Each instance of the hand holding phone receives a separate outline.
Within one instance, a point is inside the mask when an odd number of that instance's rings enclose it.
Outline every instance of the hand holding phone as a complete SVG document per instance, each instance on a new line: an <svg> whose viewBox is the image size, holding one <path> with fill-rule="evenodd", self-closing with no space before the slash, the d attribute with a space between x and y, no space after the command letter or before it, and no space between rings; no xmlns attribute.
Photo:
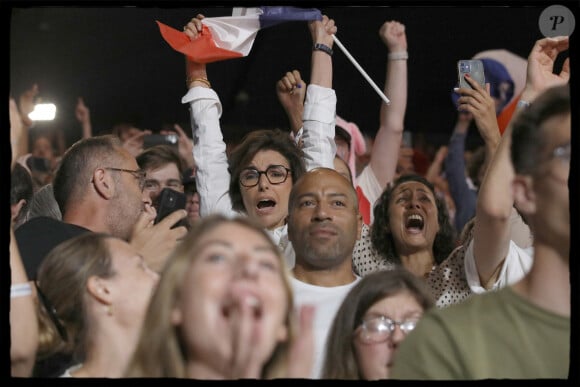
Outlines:
<svg viewBox="0 0 580 387"><path fill-rule="evenodd" d="M480 60L459 60L457 63L458 83L460 88L471 88L471 86L465 79L465 75L469 73L469 77L477 82L485 89L485 79L483 62Z"/></svg>
<svg viewBox="0 0 580 387"><path fill-rule="evenodd" d="M157 224L170 214L177 210L181 209L185 209L186 205L186 196L184 193L176 191L170 188L164 188L160 193L158 198L157 215L154 224ZM173 228L187 225L185 218L182 219L171 227Z"/></svg>

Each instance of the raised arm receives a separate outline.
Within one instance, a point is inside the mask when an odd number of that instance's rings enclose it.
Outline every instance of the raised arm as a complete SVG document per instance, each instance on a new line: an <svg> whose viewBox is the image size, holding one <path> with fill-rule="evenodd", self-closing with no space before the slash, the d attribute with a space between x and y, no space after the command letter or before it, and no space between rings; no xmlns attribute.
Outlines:
<svg viewBox="0 0 580 387"><path fill-rule="evenodd" d="M371 153L370 166L380 186L384 189L388 183L394 179L404 125L404 119L407 101L407 43L404 25L396 21L387 21L380 27L379 34L389 52L386 67L386 74L384 92L391 101L390 106L382 101L380 111L380 126L376 135Z"/></svg>
<svg viewBox="0 0 580 387"><path fill-rule="evenodd" d="M15 100L11 96L9 99L9 109L10 131L10 137L12 157L11 163L11 167L17 162L18 158L28 153L28 130L22 120Z"/></svg>
<svg viewBox="0 0 580 387"><path fill-rule="evenodd" d="M303 115L303 124L304 128L302 138L305 163L308 170L318 167L333 168L336 151L336 145L334 141L335 130L334 129L336 113L336 95L332 87L332 54L333 40L332 35L338 32L333 20L324 15L321 21L312 21L308 23L312 38L313 48L311 59L311 76L310 83L307 89Z"/></svg>
<svg viewBox="0 0 580 387"><path fill-rule="evenodd" d="M497 125L497 121L491 119L493 107L488 100L486 109L478 109L479 115L474 114L480 132L490 150L486 155L490 163L479 191L474 229L473 254L481 285L486 289L490 289L501 279L500 274L504 266L511 241L515 239L516 227L526 227L510 221L510 217L516 217L511 188L514 172L509 159L509 141L511 129L509 125L493 156L493 143L499 138ZM528 58L528 62L526 84L521 99L531 103L535 97L547 88L568 82L569 76L569 58L564 63L560 74L553 74L555 60L559 53L568 48L568 37L542 39L537 41ZM484 95L474 81L468 80L479 96ZM474 95L460 97L460 102L474 101ZM504 280L499 286L507 285Z"/></svg>
<svg viewBox="0 0 580 387"><path fill-rule="evenodd" d="M30 377L32 372L36 357L36 353L38 346L38 325L35 306L30 285L28 281L18 248L14 235L13 229L11 224L10 233L10 259L11 281L10 314L10 339L11 375L14 377Z"/></svg>
<svg viewBox="0 0 580 387"><path fill-rule="evenodd" d="M467 137L469 126L473 118L472 113L462 112L458 112L457 119L453 132L449 141L447 155L445 161L445 173L448 184L450 194L456 206L456 211L454 221L454 226L459 234L467 222L474 216L475 212L477 193L470 188L466 180L465 149L465 142Z"/></svg>
<svg viewBox="0 0 580 387"><path fill-rule="evenodd" d="M226 152L226 145L223 139L219 120L222 112L222 107L218 95L211 88L206 69L206 65L194 62L188 58L186 62L186 83L189 90L182 99L182 103L188 103L190 107L193 147L193 157L196 168L196 184L200 199L200 213L202 217L217 212L228 215L232 213L232 204L228 194L230 177ZM202 31L202 23L203 15L198 15L185 26L184 31L192 40L197 38Z"/></svg>
<svg viewBox="0 0 580 387"><path fill-rule="evenodd" d="M476 203L476 215L473 234L473 253L480 284L485 288L489 288L495 281L499 273L498 269L502 263L508 251L510 238L510 216L513 206L513 198L511 194L511 181L513 177L513 170L509 161L509 136L500 137L495 110L495 103L489 95L489 90L484 90L474 81L467 79L474 89L461 89L460 107L472 113L479 131L484 141L486 148L486 162L489 166L480 187Z"/></svg>
<svg viewBox="0 0 580 387"><path fill-rule="evenodd" d="M92 126L90 116L90 109L86 106L82 97L78 97L75 113L77 119L81 125L82 131L82 138L89 138L93 136L92 130Z"/></svg>
<svg viewBox="0 0 580 387"><path fill-rule="evenodd" d="M9 104L10 126L10 130L12 154L13 163L20 157L30 153L29 144L29 129L32 127L33 123L27 115L34 110L34 101L39 92L38 84L34 84L31 88L27 90L18 96L18 101L10 98Z"/></svg>
<svg viewBox="0 0 580 387"><path fill-rule="evenodd" d="M295 138L298 135L303 125L302 120L304 109L304 102L306 91L306 85L302 79L299 70L294 70L286 73L276 84L276 91L278 99L288 118L291 130Z"/></svg>
<svg viewBox="0 0 580 387"><path fill-rule="evenodd" d="M528 57L528 61L526 79L526 83L520 99L531 104L536 97L548 88L568 83L570 76L570 62L568 57L563 63L562 68L559 74L554 74L554 66L556 59L560 53L566 51L569 46L569 37L558 37L541 39L536 42Z"/></svg>

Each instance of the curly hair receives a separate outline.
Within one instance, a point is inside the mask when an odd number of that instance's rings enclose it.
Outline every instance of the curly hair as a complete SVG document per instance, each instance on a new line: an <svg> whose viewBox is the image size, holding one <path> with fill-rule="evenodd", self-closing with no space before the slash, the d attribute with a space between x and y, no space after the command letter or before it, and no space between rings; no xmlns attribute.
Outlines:
<svg viewBox="0 0 580 387"><path fill-rule="evenodd" d="M438 214L437 218L439 226L439 230L436 236L432 247L435 261L438 264L445 260L455 246L455 230L451 224L445 203L440 197L436 195L433 185L423 177L419 175L410 174L404 175L395 180L381 195L377 201L373 209L374 219L371 230L371 241L374 248L378 252L388 261L401 263L390 229L389 222L390 215L389 210L389 205L395 188L404 183L412 181L418 182L424 185L430 190L434 197Z"/></svg>
<svg viewBox="0 0 580 387"><path fill-rule="evenodd" d="M242 141L233 151L229 159L229 165L228 169L230 173L229 193L234 210L246 213L240 187L239 178L242 170L248 166L256 154L260 151L270 150L278 152L288 161L291 172L292 182L296 182L305 172L305 167L303 159L303 153L292 140L287 132L277 129L262 129L249 132Z"/></svg>

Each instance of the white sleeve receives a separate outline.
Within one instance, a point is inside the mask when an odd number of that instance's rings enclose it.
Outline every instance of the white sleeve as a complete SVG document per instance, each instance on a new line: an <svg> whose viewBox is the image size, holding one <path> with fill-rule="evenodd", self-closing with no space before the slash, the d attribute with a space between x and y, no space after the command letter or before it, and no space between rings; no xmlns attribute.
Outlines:
<svg viewBox="0 0 580 387"><path fill-rule="evenodd" d="M508 252L502 265L501 270L496 281L490 289L486 289L481 285L475 262L473 250L473 237L469 243L468 247L465 254L465 272L467 281L470 288L474 293L483 293L487 291L499 289L512 284L523 278L530 270L533 260L533 248L523 249L510 240Z"/></svg>
<svg viewBox="0 0 580 387"><path fill-rule="evenodd" d="M305 166L307 171L317 167L325 167L334 169L334 159L336 152L336 146L334 141L335 131L336 107L336 95L334 90L316 85L309 85L306 94L303 116L303 134L302 136Z"/></svg>
<svg viewBox="0 0 580 387"><path fill-rule="evenodd" d="M221 130L219 119L222 113L222 108L219 98L214 90L201 87L192 87L182 99L182 103L189 103L193 141L194 145L193 154L196 166L196 184L200 199L200 213L201 217L218 212L230 217L236 213L232 209L231 200L229 196L229 187L230 175L228 171L228 162L226 154L226 147Z"/></svg>

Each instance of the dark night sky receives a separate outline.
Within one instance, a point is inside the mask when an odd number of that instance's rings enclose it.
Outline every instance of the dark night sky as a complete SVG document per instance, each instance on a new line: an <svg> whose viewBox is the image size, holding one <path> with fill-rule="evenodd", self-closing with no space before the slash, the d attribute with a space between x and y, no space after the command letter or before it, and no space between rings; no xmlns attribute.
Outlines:
<svg viewBox="0 0 580 387"><path fill-rule="evenodd" d="M5 37L9 50L9 92L16 95L34 83L39 83L42 97L58 104L59 114L53 125L65 131L69 141L80 139L80 129L74 118L76 98L82 95L90 109L95 133L107 132L117 120L133 119L139 127L159 130L164 123L182 122L189 132L188 109L180 101L185 92L184 59L164 42L154 21L158 20L179 29L192 17L201 12L208 17L231 15L231 5L217 8L199 6L200 2L178 3L179 8L172 8L160 0L144 5L121 8L116 1L116 8L104 8L93 1L90 8L61 2L61 7L48 6L49 1L19 2L0 0L0 15L4 16ZM576 32L571 36L573 128L578 130L578 82L574 77L579 62L577 44L580 2L576 0L538 3L508 1L506 6L465 6L469 1L455 2L450 6L409 6L405 3L384 1L385 7L317 6L338 24L337 36L377 84L383 88L386 50L378 35L379 28L385 20L398 20L406 25L409 48L409 90L405 124L407 130L424 133L433 144L440 145L448 141L457 114L449 96L456 79L456 60L469 58L483 50L503 48L523 57L527 56L535 41L542 37L538 25L538 18L544 8L552 4L563 4L572 9L576 17ZM287 127L286 116L276 100L275 83L286 71L297 68L308 80L311 40L305 23L292 22L260 31L249 57L208 65L209 77L224 106L223 127L244 130L269 127ZM345 119L356 122L364 132L372 134L377 130L380 98L337 47L334 56L334 85L338 98L337 112ZM3 281L7 295L10 272L8 260L4 259ZM577 198L575 177L579 174L570 173L570 198ZM573 277L573 314L577 315L577 277ZM577 235L577 216L571 216L571 235ZM578 214L578 200L570 200L570 214ZM577 245L572 237L571 257L579 255ZM577 259L570 261L572 273L577 273ZM2 328L7 343L9 334L7 322ZM235 97L242 94L249 96L244 104ZM3 153L8 158L9 144L6 140ZM8 316L8 302L3 302L4 316ZM3 114L6 137L8 123L7 114ZM578 165L573 151L572 168ZM8 195L9 185L5 184L5 199ZM477 137L476 130L471 130L472 137ZM480 4L498 4L491 1ZM572 138L578 137L573 129Z"/></svg>
<svg viewBox="0 0 580 387"><path fill-rule="evenodd" d="M64 129L70 139L80 138L80 129L73 118L76 97L82 96L90 109L95 133L108 131L117 120L130 119L143 128L158 130L166 123L178 122L188 125L188 109L179 102L185 93L184 58L164 42L159 33L155 19L179 29L199 11L208 17L231 15L231 7L169 8L149 7L91 8L77 6L13 8L10 29L10 91L15 94L34 82L38 82L43 98L54 100L60 110L55 124ZM538 17L547 4L540 6L477 7L455 6L377 7L317 7L336 21L338 28L337 36L382 90L387 50L377 34L385 20L397 20L405 24L409 48L409 87L406 123L406 130L424 133L435 142L446 142L454 124L456 114L449 94L456 81L456 60L469 58L481 50L503 48L526 58L535 40L541 37L538 26ZM286 116L276 100L275 83L286 71L297 68L308 80L311 42L306 23L291 22L260 31L249 56L208 65L209 78L225 106L221 124L226 128L239 126L243 130L266 127L287 127ZM338 99L337 113L347 120L356 122L363 131L373 134L377 129L380 98L340 50L335 45L334 64L334 85ZM244 102L237 97L244 94L249 98Z"/></svg>

